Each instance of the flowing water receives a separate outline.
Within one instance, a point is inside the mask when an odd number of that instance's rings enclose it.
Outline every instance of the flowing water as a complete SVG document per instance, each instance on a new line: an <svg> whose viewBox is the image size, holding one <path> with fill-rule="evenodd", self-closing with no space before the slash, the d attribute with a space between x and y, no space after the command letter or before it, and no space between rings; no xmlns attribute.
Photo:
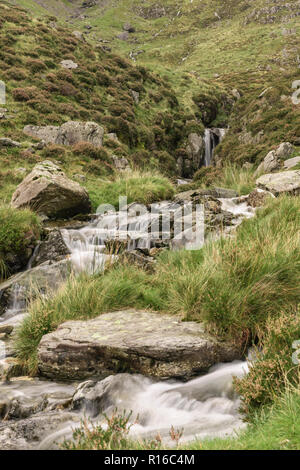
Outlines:
<svg viewBox="0 0 300 470"><path fill-rule="evenodd" d="M171 444L169 434L170 428L183 429L183 440L227 435L244 426L238 411L240 399L235 395L232 384L234 375L240 377L248 371L247 363L238 361L228 364L220 364L214 367L206 374L186 383L175 381L156 382L146 377L124 374L117 375L111 382L109 395L103 402L102 411L109 413L115 408L133 411L133 425L130 432L133 437L138 438L154 437L159 433L166 444ZM70 229L61 231L64 239L71 253L70 257L74 268L77 272L84 271L91 273L102 269L106 262L114 258L105 253L105 240L113 238L126 240L130 248L143 247L150 248L158 237L161 212L174 214L178 208L174 203L166 201L155 205L153 211L139 214L134 210L128 214L112 213L97 217L85 227L77 230ZM14 379L9 383L0 383L0 400L9 402L17 398L27 405L35 403L38 397L45 396L50 403L55 403L67 396L72 397L76 385L54 383L47 381ZM42 433L40 442L30 444L31 447L45 449L55 447L55 442L71 435L72 431L83 416L90 416L93 423L102 423L100 410L95 416L88 407L84 406L79 410L71 412L72 420L66 414L66 421L53 430ZM0 326L17 322L24 317L24 305L21 287L16 285L12 293L9 307L0 320ZM252 217L256 211L247 205L246 197L242 198L220 199L222 209L234 214L237 225L244 217ZM136 423L136 415L140 416Z"/></svg>
<svg viewBox="0 0 300 470"><path fill-rule="evenodd" d="M221 129L205 129L204 141L205 143L205 155L204 164L206 167L210 165L211 164L214 153L214 151L217 145L221 142L225 135L227 129L223 129L219 128Z"/></svg>
<svg viewBox="0 0 300 470"><path fill-rule="evenodd" d="M102 400L102 411L110 416L116 408L121 411L133 412L130 421L133 425L130 429L130 436L135 440L152 439L159 435L165 445L174 445L170 436L171 428L182 433L180 443L197 439L229 436L234 432L245 427L238 410L240 405L240 401L233 388L233 377L242 377L248 370L247 362L235 361L233 363L216 365L205 375L185 383L173 381L163 382L156 382L143 376L123 374L112 379L108 390ZM39 449L53 448L56 442L60 442L66 438L70 438L77 425L69 421L57 431L46 436L39 445ZM84 404L79 412L81 418L85 417L92 427L99 424L105 426L102 414L95 410L95 404Z"/></svg>

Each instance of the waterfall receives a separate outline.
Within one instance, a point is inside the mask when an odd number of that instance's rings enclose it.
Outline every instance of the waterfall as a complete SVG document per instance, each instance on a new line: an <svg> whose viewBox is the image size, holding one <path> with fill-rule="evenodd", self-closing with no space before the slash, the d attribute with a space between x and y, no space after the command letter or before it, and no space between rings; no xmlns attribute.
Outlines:
<svg viewBox="0 0 300 470"><path fill-rule="evenodd" d="M210 165L211 164L214 153L214 151L217 145L221 142L225 135L226 131L226 129L220 128L215 128L211 129L205 129L205 134L204 138L205 144L205 153L204 164L206 167Z"/></svg>

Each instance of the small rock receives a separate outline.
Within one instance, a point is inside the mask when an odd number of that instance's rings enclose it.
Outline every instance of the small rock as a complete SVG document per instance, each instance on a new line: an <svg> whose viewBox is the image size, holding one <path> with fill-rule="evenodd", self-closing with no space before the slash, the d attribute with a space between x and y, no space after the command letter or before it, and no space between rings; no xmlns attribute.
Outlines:
<svg viewBox="0 0 300 470"><path fill-rule="evenodd" d="M135 90L130 90L132 96L136 104L139 104L139 96L140 96L139 92L133 91Z"/></svg>
<svg viewBox="0 0 300 470"><path fill-rule="evenodd" d="M117 35L117 38L123 41L127 41L129 38L129 33L126 31L123 32Z"/></svg>
<svg viewBox="0 0 300 470"><path fill-rule="evenodd" d="M84 34L82 32L78 31L73 31L73 33L72 33L78 40L85 41Z"/></svg>
<svg viewBox="0 0 300 470"><path fill-rule="evenodd" d="M129 33L133 33L135 32L135 28L129 23L125 23L123 26L123 30L129 32Z"/></svg>
<svg viewBox="0 0 300 470"><path fill-rule="evenodd" d="M0 147L20 147L21 145L20 143L13 140L9 138L0 138Z"/></svg>
<svg viewBox="0 0 300 470"><path fill-rule="evenodd" d="M125 171L130 170L130 166L128 160L124 157L118 157L114 155L113 154L112 158L115 166L117 170L121 171Z"/></svg>
<svg viewBox="0 0 300 470"><path fill-rule="evenodd" d="M287 142L282 142L276 150L276 152L277 156L281 159L284 159L288 157L293 153L294 149L293 145L291 143Z"/></svg>
<svg viewBox="0 0 300 470"><path fill-rule="evenodd" d="M62 60L60 63L63 68L68 69L74 69L78 68L78 64L74 62L71 60Z"/></svg>

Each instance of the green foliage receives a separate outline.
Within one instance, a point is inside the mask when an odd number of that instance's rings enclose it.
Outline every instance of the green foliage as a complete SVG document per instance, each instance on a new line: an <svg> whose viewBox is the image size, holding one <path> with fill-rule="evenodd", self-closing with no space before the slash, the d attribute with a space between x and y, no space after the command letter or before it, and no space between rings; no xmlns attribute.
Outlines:
<svg viewBox="0 0 300 470"><path fill-rule="evenodd" d="M7 268L5 258L8 253L13 253L22 256L30 244L39 238L41 229L38 217L28 209L18 210L8 206L0 206L0 277L4 277L7 271Z"/></svg>
<svg viewBox="0 0 300 470"><path fill-rule="evenodd" d="M243 398L243 406L245 411L253 413L258 406L273 404L276 400L279 394L284 393L284 390L293 387L299 389L300 383L300 366L293 363L292 356L295 351L292 344L300 339L300 314L297 309L285 310L280 312L279 318L270 318L266 323L266 328L261 334L260 342L261 350L258 350L256 359L251 365L250 372L242 379L236 381L236 385L237 389Z"/></svg>
<svg viewBox="0 0 300 470"><path fill-rule="evenodd" d="M144 204L149 204L156 201L173 198L174 189L171 183L167 178L155 173L145 172L143 173L135 171L118 176L112 181L107 181L97 182L87 185L94 209L95 209L102 204L110 204L116 208L119 206L119 196L126 196L128 200L128 203L136 202Z"/></svg>
<svg viewBox="0 0 300 470"><path fill-rule="evenodd" d="M30 239L32 235L39 236L40 226L38 216L36 215L28 209L18 210L11 207L2 206L0 209L0 251L3 252L11 252L9 251L18 252L24 250L28 243L28 239Z"/></svg>
<svg viewBox="0 0 300 470"><path fill-rule="evenodd" d="M33 360L37 346L43 334L53 330L61 323L70 319L92 318L104 312L122 309L127 307L144 308L181 315L183 319L205 322L207 329L233 342L244 351L254 338L263 338L269 319L279 317L281 311L290 309L300 301L300 265L299 232L300 203L298 198L282 197L268 202L267 207L258 211L256 218L244 221L238 230L235 238L222 240L207 245L200 251L164 252L158 260L155 272L151 274L137 268L128 266L116 265L99 276L70 281L56 296L48 299L42 298L31 306L30 314L25 320L19 332L18 346L18 355L24 362Z"/></svg>

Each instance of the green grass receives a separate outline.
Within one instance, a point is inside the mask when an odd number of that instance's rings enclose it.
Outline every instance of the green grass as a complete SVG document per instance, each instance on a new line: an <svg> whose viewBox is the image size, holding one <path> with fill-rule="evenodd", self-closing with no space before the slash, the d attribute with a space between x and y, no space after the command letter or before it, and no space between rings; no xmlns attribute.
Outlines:
<svg viewBox="0 0 300 470"><path fill-rule="evenodd" d="M160 175L159 174L135 171L123 174L118 176L112 181L93 183L88 186L90 196L92 201L92 205L94 209L103 204L109 204L117 208L119 207L119 196L126 196L128 204L135 202L147 205L156 201L170 199L173 197L175 191L173 185L167 178Z"/></svg>
<svg viewBox="0 0 300 470"><path fill-rule="evenodd" d="M155 272L151 275L133 266L116 265L103 274L89 278L71 279L56 296L49 298L41 298L31 306L29 315L24 322L19 332L17 348L19 358L25 362L29 361L31 370L36 369L36 350L41 337L66 320L93 318L104 312L116 310L128 307L146 308L180 315L185 320L194 320L204 322L210 331L232 341L243 350L257 335L261 337L269 318L276 318L281 311L295 305L300 302L300 264L299 233L300 203L299 198L285 197L270 200L265 208L260 210L255 218L244 221L235 238L222 240L207 245L200 251L165 252L159 258Z"/></svg>
<svg viewBox="0 0 300 470"><path fill-rule="evenodd" d="M12 253L21 256L25 254L29 244L30 245L35 240L39 238L41 228L38 216L28 209L17 210L11 207L2 205L0 208L0 278L2 278L7 268L5 260L7 254Z"/></svg>

